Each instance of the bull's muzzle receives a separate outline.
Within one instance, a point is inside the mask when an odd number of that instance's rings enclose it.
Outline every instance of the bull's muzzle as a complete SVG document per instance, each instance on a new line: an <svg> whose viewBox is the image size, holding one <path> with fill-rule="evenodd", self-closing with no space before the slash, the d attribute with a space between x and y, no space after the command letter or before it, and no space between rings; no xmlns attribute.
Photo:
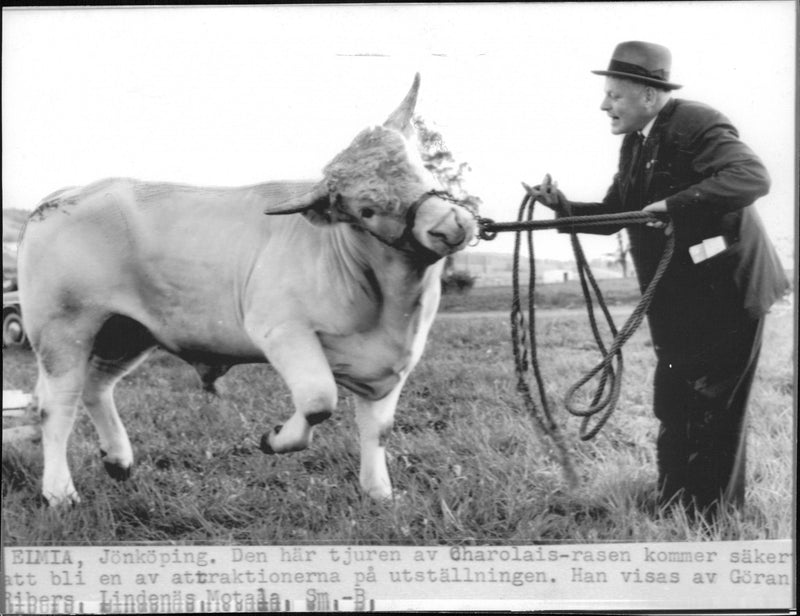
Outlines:
<svg viewBox="0 0 800 616"><path fill-rule="evenodd" d="M434 243L439 242L445 245L449 251L455 251L464 247L471 239L475 231L473 219L460 213L460 207L453 207L430 229L427 232Z"/></svg>

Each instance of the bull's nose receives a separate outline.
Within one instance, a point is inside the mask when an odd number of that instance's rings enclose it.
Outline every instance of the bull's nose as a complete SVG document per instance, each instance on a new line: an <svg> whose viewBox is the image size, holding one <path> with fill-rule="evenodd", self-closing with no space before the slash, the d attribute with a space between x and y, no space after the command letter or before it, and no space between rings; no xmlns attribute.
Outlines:
<svg viewBox="0 0 800 616"><path fill-rule="evenodd" d="M459 224L457 231L447 233L447 232L432 230L428 231L428 234L435 239L440 241L449 247L454 248L461 245L466 240L466 232Z"/></svg>
<svg viewBox="0 0 800 616"><path fill-rule="evenodd" d="M453 207L427 232L431 237L442 242L451 248L457 246L464 240L465 232L463 226L459 220L458 214Z"/></svg>

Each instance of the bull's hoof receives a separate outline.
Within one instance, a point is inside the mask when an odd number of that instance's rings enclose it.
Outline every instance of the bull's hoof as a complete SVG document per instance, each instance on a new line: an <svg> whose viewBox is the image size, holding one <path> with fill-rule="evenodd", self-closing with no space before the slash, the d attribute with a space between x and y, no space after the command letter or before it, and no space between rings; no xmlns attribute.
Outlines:
<svg viewBox="0 0 800 616"><path fill-rule="evenodd" d="M77 492L72 491L62 496L57 496L50 494L41 493L37 498L37 504L41 507L45 507L53 509L68 509L79 505L81 500Z"/></svg>
<svg viewBox="0 0 800 616"><path fill-rule="evenodd" d="M271 455L276 453L269 443L269 433L265 433L262 437L260 441L260 448L264 454ZM280 431L283 425L276 425L273 429L273 432L276 436Z"/></svg>
<svg viewBox="0 0 800 616"><path fill-rule="evenodd" d="M108 475L116 481L124 481L129 479L132 473L132 467L127 467L114 463L104 461L104 467Z"/></svg>
<svg viewBox="0 0 800 616"><path fill-rule="evenodd" d="M105 470L110 477L117 481L124 481L129 479L132 473L132 466L125 466L119 463L110 461L104 459L103 462ZM107 452L102 449L100 451L102 458L107 458Z"/></svg>

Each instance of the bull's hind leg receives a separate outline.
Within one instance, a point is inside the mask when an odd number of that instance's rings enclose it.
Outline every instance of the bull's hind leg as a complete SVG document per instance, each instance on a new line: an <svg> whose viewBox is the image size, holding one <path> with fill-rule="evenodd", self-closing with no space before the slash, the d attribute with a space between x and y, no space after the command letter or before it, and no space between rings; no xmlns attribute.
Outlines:
<svg viewBox="0 0 800 616"><path fill-rule="evenodd" d="M133 453L129 438L117 410L114 399L114 387L119 380L138 365L149 355L149 350L131 359L108 360L95 356L90 359L89 368L83 393L83 403L93 422L100 440L100 451L106 471L113 478L117 480L129 479L133 463Z"/></svg>
<svg viewBox="0 0 800 616"><path fill-rule="evenodd" d="M263 348L268 359L282 377L291 391L295 412L284 425L276 427L261 438L261 449L266 453L283 453L305 449L311 440L313 426L327 419L336 408L337 398L336 384L318 338L314 333L300 326L285 325L272 331L264 340Z"/></svg>
<svg viewBox="0 0 800 616"><path fill-rule="evenodd" d="M90 326L55 321L37 333L36 349L39 372L36 395L38 408L41 418L44 465L42 494L51 506L78 502L79 498L68 467L67 454L68 439L73 427L77 411L77 406L85 381L88 357L93 333Z"/></svg>
<svg viewBox="0 0 800 616"><path fill-rule="evenodd" d="M155 341L147 330L137 322L115 314L105 322L95 341L89 362L83 394L83 403L98 432L100 443L100 449L106 471L113 479L124 480L130 476L133 463L133 452L127 433L118 413L114 400L114 387L119 380L142 362L154 348Z"/></svg>
<svg viewBox="0 0 800 616"><path fill-rule="evenodd" d="M356 417L360 440L360 484L365 493L378 500L392 497L392 487L386 461L385 445L393 426L394 416L400 393L405 381L403 377L387 396L379 400L370 400L357 396L355 405Z"/></svg>

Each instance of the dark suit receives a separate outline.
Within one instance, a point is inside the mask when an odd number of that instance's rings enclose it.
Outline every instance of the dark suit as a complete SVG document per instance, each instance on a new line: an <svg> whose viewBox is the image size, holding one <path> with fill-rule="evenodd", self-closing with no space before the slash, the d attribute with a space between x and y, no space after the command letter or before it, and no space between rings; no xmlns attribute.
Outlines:
<svg viewBox="0 0 800 616"><path fill-rule="evenodd" d="M662 424L658 440L659 482L664 503L684 489L683 497L705 509L723 495L741 504L744 492L744 432L747 401L761 343L762 320L771 305L786 292L789 284L755 209L749 205L769 191L769 175L758 157L738 139L738 132L724 116L706 105L672 98L659 113L643 146L635 169L632 164L637 134L628 134L622 141L618 171L602 203L563 202L565 213L583 215L639 210L648 204L665 199L674 227L676 246L674 257L658 286L647 317L658 360L655 378L654 411ZM666 243L664 230L641 225L628 228L631 254L642 290L651 280ZM688 248L716 235L725 238L725 251L694 264ZM608 234L620 230L618 226L604 226L591 232Z"/></svg>

